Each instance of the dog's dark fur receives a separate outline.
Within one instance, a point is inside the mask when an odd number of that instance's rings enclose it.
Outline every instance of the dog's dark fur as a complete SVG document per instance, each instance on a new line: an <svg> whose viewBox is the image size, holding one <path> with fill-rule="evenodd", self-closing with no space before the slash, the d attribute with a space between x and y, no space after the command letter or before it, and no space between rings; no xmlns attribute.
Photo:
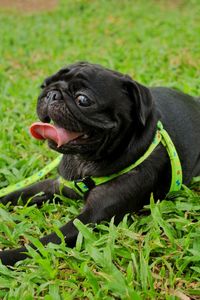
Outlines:
<svg viewBox="0 0 200 300"><path fill-rule="evenodd" d="M37 111L40 120L44 122L52 121L59 126L72 131L82 132L88 135L88 139L80 139L75 142L71 142L58 148L54 142L49 141L49 147L64 154L59 167L59 174L66 179L73 180L88 176L103 176L117 172L137 160L147 149L151 143L155 133L157 121L161 120L172 139L175 145L182 164L184 184L188 184L192 177L200 174L200 100L171 89L162 87L148 88L134 81L128 76L109 70L98 65L86 63L77 63L65 68L45 80L42 86L42 91L39 97ZM114 215L118 223L125 214L139 209L149 201L151 191L156 199L162 199L169 190L171 179L171 170L169 158L165 148L160 144L149 158L131 172L105 184L93 188L85 197L85 206L78 218L84 223L98 223L104 220L110 220ZM5 204L10 200L15 206L20 195L25 203L31 197L39 192L44 192L43 196L35 196L31 202L39 204L54 197L54 193L60 193L58 178L54 180L46 180L24 189L13 193L0 200ZM18 249L1 251L0 256L4 264L12 265L17 261L26 258L26 247ZM74 246L78 233L72 220L61 228L68 246ZM60 243L60 239L55 233L41 238L41 242L45 245L49 242ZM78 94L83 94L89 98L91 102L88 107L80 106L76 100ZM62 191L64 195L73 199L80 198L75 192L65 187ZM52 98L47 96L50 91L60 91Z"/></svg>

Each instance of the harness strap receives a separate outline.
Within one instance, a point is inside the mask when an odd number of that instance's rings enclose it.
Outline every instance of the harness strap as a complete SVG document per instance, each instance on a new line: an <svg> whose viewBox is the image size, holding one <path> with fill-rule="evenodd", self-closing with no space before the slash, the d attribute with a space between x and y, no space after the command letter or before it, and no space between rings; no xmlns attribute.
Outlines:
<svg viewBox="0 0 200 300"><path fill-rule="evenodd" d="M161 142L166 149L168 153L170 159L171 167L171 175L172 179L171 180L171 184L169 192L176 191L180 190L182 185L182 169L179 157L175 147L170 137L167 132L163 127L162 123L159 121L157 124L157 126L162 136Z"/></svg>
<svg viewBox="0 0 200 300"><path fill-rule="evenodd" d="M9 194L10 193L11 193L22 188L24 188L38 181L46 175L55 168L56 168L59 163L61 159L62 155L59 155L59 156L46 166L42 169L36 173L25 179L15 184L7 186L7 187L0 189L0 198Z"/></svg>

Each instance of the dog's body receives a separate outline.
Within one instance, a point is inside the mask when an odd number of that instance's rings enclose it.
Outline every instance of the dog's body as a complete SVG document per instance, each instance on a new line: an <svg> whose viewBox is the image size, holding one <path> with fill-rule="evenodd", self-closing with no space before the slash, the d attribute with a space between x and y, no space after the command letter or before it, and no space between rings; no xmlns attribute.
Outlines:
<svg viewBox="0 0 200 300"><path fill-rule="evenodd" d="M104 68L100 66L87 63L78 63L61 70L53 76L46 79L42 87L43 89L38 101L37 111L42 122L48 122L52 121L60 128L65 128L67 137L71 131L77 139L72 139L66 143L62 142L59 148L54 139L49 141L49 146L64 154L59 167L59 172L62 177L68 180L80 179L86 176L105 176L120 171L141 157L150 145L155 134L157 121L161 120L175 145L181 161L183 172L183 183L188 184L193 176L200 175L200 100L167 88L153 88L149 89L133 81L130 77ZM169 190L171 179L171 167L169 158L165 146L159 145L150 156L143 163L133 170L107 183L92 188L85 196L85 206L78 218L84 223L97 223L115 216L115 219L118 223L125 214L139 209L149 201L150 195L153 191L155 199L162 199ZM59 178L55 180L45 180L25 189L13 193L1 199L4 204L10 201L15 205L20 195L25 202L31 197L39 192L43 191L44 195L34 197L32 203L40 204L45 201L53 198L54 194L60 192ZM0 252L0 257L5 264L13 264L17 261L25 258L26 254L21 253L27 250L23 248ZM72 220L61 228L68 246L74 246L78 233ZM40 239L44 245L49 242L60 243L60 238L53 233ZM62 193L68 197L75 199L79 198L75 191L64 186ZM64 139L63 134L59 138Z"/></svg>

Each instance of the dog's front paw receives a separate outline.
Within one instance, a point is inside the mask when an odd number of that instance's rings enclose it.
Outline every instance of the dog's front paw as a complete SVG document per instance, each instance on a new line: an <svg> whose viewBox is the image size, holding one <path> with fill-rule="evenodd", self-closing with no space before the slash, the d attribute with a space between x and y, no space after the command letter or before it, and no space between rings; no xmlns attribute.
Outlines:
<svg viewBox="0 0 200 300"><path fill-rule="evenodd" d="M15 263L28 257L27 253L26 253L27 251L25 247L24 247L17 249L13 249L2 251L0 251L0 259L2 263L2 264L10 266L14 266Z"/></svg>
<svg viewBox="0 0 200 300"><path fill-rule="evenodd" d="M22 193L20 192L22 191L16 191L11 193L10 193L7 195L0 198L0 203L4 204L5 205L10 202L11 203L13 204L11 205L16 205Z"/></svg>

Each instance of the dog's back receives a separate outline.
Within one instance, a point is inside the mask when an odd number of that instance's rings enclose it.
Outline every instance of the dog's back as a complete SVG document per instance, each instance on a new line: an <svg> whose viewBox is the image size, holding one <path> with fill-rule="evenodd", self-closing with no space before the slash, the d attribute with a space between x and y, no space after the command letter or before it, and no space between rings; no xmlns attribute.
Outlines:
<svg viewBox="0 0 200 300"><path fill-rule="evenodd" d="M195 98L175 90L167 88L159 87L157 88L152 88L151 91L153 95L157 108L161 114L161 121L173 140L179 154L181 160L183 171L183 179L185 184L188 184L194 176L200 175L200 99Z"/></svg>

